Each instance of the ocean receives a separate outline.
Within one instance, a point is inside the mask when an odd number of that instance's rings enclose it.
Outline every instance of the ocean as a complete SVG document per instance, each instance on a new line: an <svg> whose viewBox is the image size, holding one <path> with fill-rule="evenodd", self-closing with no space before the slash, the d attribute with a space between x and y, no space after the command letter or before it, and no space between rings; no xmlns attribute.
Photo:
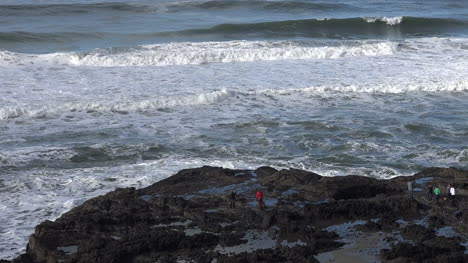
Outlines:
<svg viewBox="0 0 468 263"><path fill-rule="evenodd" d="M142 1L70 0L0 0L0 258L11 259L24 252L29 237L37 224L45 220L52 220L88 199L120 187L144 187L184 169L207 165L247 169L266 165L278 168L297 168L312 171L325 176L358 175L381 178L409 175L431 166L468 168L468 2L464 0L374 0L181 0Z"/></svg>

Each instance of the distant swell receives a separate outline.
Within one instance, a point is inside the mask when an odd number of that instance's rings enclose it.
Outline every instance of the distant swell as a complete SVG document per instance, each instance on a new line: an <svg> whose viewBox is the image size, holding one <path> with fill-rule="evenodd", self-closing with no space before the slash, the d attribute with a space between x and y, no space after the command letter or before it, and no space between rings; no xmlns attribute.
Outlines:
<svg viewBox="0 0 468 263"><path fill-rule="evenodd" d="M91 3L89 4L55 4L33 5L0 5L0 14L4 16L48 16L59 15L82 14L90 13L98 11L109 11L132 12L138 13L147 12L153 12L157 10L156 6L119 3Z"/></svg>
<svg viewBox="0 0 468 263"><path fill-rule="evenodd" d="M349 5L336 3L314 3L298 1L269 1L247 0L224 0L222 1L187 1L172 3L147 3L143 4L133 3L100 3L78 4L56 4L22 5L0 5L0 14L4 16L44 16L85 14L99 12L106 12L110 11L115 12L145 13L152 12L167 12L172 13L192 11L204 11L238 9L246 8L274 12L291 12L295 13L300 12L335 10L339 9L350 10L355 8Z"/></svg>
<svg viewBox="0 0 468 263"><path fill-rule="evenodd" d="M68 53L60 53L40 55L31 55L8 52L0 52L0 66L2 62L10 64L39 63L54 63L81 66L159 66L191 64L223 63L294 59L330 59L353 56L377 56L394 54L397 50L397 43L386 41L269 41L227 41L221 42L178 43L122 48L97 49L90 52Z"/></svg>
<svg viewBox="0 0 468 263"><path fill-rule="evenodd" d="M315 3L299 1L269 1L247 0L226 0L224 1L189 2L184 2L176 4L171 4L167 6L168 11L172 12L185 11L189 11L194 9L211 10L215 10L236 9L240 8L259 9L276 12L298 12L317 11L336 10L343 9L348 10L356 8L349 5L340 3Z"/></svg>
<svg viewBox="0 0 468 263"><path fill-rule="evenodd" d="M40 42L49 43L61 43L77 41L84 39L94 39L104 37L104 35L100 33L94 33L90 32L88 33L70 32L38 33L18 31L14 31L12 32L0 32L0 43L42 43Z"/></svg>

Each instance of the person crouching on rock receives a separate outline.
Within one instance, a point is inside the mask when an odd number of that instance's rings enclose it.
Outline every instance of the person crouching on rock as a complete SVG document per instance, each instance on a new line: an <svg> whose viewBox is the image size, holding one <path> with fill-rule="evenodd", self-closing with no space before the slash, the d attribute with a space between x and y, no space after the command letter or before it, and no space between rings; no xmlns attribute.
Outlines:
<svg viewBox="0 0 468 263"><path fill-rule="evenodd" d="M257 189L256 197L257 203L258 201L258 206L259 210L264 210L264 206L263 197L264 197L263 192L259 189Z"/></svg>
<svg viewBox="0 0 468 263"><path fill-rule="evenodd" d="M229 193L230 204L230 208L234 208L236 207L235 202L236 202L236 198L237 194L235 190L231 190L230 195Z"/></svg>

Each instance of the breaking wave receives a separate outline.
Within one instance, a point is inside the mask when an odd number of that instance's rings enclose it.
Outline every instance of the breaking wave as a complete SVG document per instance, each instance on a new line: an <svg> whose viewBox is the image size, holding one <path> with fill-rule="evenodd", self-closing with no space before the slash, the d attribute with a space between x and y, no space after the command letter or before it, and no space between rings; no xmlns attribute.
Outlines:
<svg viewBox="0 0 468 263"><path fill-rule="evenodd" d="M203 94L172 97L161 97L150 100L136 101L118 101L96 102L67 103L59 105L55 105L15 107L4 107L0 108L0 120L7 120L21 117L34 118L53 118L61 115L65 113L76 112L92 113L96 112L107 113L127 114L131 112L151 112L159 109L172 108L178 106L184 106L217 103L229 98L238 98L263 95L276 96L292 95L301 97L301 94L328 94L333 95L357 93L394 94L399 94L411 92L463 92L468 91L468 80L462 80L460 81L449 81L437 83L429 82L419 84L403 85L405 84L365 86L322 86L294 89L267 89L241 92L224 89Z"/></svg>
<svg viewBox="0 0 468 263"><path fill-rule="evenodd" d="M376 23L377 21L384 22L389 25L397 25L401 23L403 19L403 17L386 17L372 18L368 17L370 18L364 18L366 22L371 23Z"/></svg>
<svg viewBox="0 0 468 263"><path fill-rule="evenodd" d="M129 101L91 102L66 103L60 105L56 105L15 107L4 107L0 108L0 120L4 120L16 118L24 116L32 118L50 118L55 116L59 116L64 113L71 112L84 112L88 113L97 112L111 112L123 114L130 112L145 112L165 108L169 108L177 106L193 105L214 103L232 95L235 93L223 89L223 90L193 95L174 97L161 97L150 100L136 101Z"/></svg>
<svg viewBox="0 0 468 263"><path fill-rule="evenodd" d="M353 93L365 93L388 94L398 94L412 92L461 92L468 91L468 80L461 80L457 81L427 82L416 84L393 84L395 85L384 84L369 86L358 86L354 85L344 86L321 86L296 89L268 89L256 92L254 93L267 94L288 95L292 93L312 93L310 94L342 93L346 94Z"/></svg>
<svg viewBox="0 0 468 263"><path fill-rule="evenodd" d="M0 63L14 64L33 63L54 63L78 66L97 66L101 67L124 66L159 66L193 64L220 63L298 59L330 59L353 56L373 56L392 55L398 50L398 43L387 41L362 41L328 42L319 46L320 42L302 41L228 41L224 42L179 43L151 45L128 48L114 48L98 49L88 52L59 53L40 55L24 54L9 52L0 52Z"/></svg>

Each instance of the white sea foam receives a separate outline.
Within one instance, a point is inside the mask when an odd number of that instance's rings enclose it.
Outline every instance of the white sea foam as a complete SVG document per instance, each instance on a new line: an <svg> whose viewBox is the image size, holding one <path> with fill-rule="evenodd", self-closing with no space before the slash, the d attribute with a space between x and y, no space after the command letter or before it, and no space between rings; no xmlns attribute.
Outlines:
<svg viewBox="0 0 468 263"><path fill-rule="evenodd" d="M451 81L439 83L422 83L418 84L398 85L394 85L384 84L364 87L360 86L332 87L323 87L311 88L310 92L311 91L316 92L323 92L332 91L352 93L395 93L418 92L428 92L451 91L464 91L468 90L468 80L463 80L459 81Z"/></svg>
<svg viewBox="0 0 468 263"><path fill-rule="evenodd" d="M274 60L297 59L331 59L349 56L368 56L391 55L396 51L396 44L390 42L370 43L363 43L357 46L337 46L307 47L292 41L280 41L276 42L256 41L252 42L244 41L232 41L228 42L183 43L146 46L142 50L104 56L99 52L87 54L83 56L76 55L72 55L69 63L73 65L102 66L134 66L155 65L159 66L189 64L223 63Z"/></svg>
<svg viewBox="0 0 468 263"><path fill-rule="evenodd" d="M463 149L446 149L442 151L425 151L417 153L412 159L414 161L425 164L428 166L432 165L436 159L437 162L446 166L455 166L458 164L468 161L468 148Z"/></svg>
<svg viewBox="0 0 468 263"><path fill-rule="evenodd" d="M132 112L149 112L163 108L170 108L181 106L208 104L216 103L228 98L238 96L249 96L268 95L277 96L311 94L341 94L364 93L393 94L398 94L412 92L459 92L468 90L468 80L457 80L453 81L432 82L415 84L378 84L371 86L348 85L344 86L318 86L303 88L275 89L266 89L251 91L237 92L223 88L221 90L191 95L169 96L161 96L143 100L92 101L82 102L74 102L35 106L0 107L0 120L6 120L20 117L37 118L50 118L59 116L64 113L75 112L121 112L125 113Z"/></svg>
<svg viewBox="0 0 468 263"><path fill-rule="evenodd" d="M392 26L400 24L403 20L403 17L399 16L400 17L369 17L363 18L369 23L374 23L378 21L384 22L387 24Z"/></svg>
<svg viewBox="0 0 468 263"><path fill-rule="evenodd" d="M107 167L99 167L61 170L49 169L32 170L21 177L14 174L3 177L0 186L0 201L0 211L2 215L0 219L0 253L3 259L11 259L24 252L29 236L33 233L35 225L44 220L53 220L73 208L90 198L101 195L120 187L134 187L141 188L163 179L184 168L197 167L204 165L219 166L235 169L240 167L255 168L258 164L252 165L238 160L186 159L174 156L169 159L126 165Z"/></svg>
<svg viewBox="0 0 468 263"><path fill-rule="evenodd" d="M325 176L356 174L379 178L389 178L413 173L423 166L467 166L468 150L460 144L466 138L466 112L468 77L466 70L468 51L462 47L468 40L428 39L403 40L397 51L389 56L339 55L339 59L315 59L258 61L253 63L221 63L201 66L191 65L160 67L104 67L70 66L68 62L72 53L33 55L3 52L0 61L0 167L0 214L0 256L11 258L25 248L29 236L38 222L56 217L87 199L118 187L147 185L181 169L209 165L246 169L267 165L277 168L295 168L309 170ZM103 161L121 156L109 167L88 167L108 165L102 161L76 165L69 158L76 155L78 146L98 148L97 153L103 152ZM124 148L139 143L160 143L167 147L157 161L142 161L137 155L145 150ZM102 54L103 59L124 53L140 54L157 49L152 45L121 52L110 49ZM390 43L385 41L358 41L345 46L358 48L366 44ZM423 129L405 130L407 123L423 123ZM360 136L362 131L383 131L384 135ZM259 53L275 49L268 40L267 48L258 47ZM233 47L233 54L240 55L243 48ZM444 136L424 136L429 130ZM341 45L330 45L330 50L337 50ZM277 47L287 51L285 42ZM299 41L292 48L302 48ZM322 47L303 45L310 49Z"/></svg>
<svg viewBox="0 0 468 263"><path fill-rule="evenodd" d="M386 41L349 41L331 45L313 46L303 41L227 41L222 42L180 43L161 44L141 46L124 50L108 49L97 49L91 52L73 53L57 53L41 55L23 54L4 51L0 52L0 63L7 64L46 63L66 64L76 66L94 66L103 67L126 66L159 66L216 63L223 63L279 60L302 59L334 59L343 57L362 56L381 56L394 54L397 50L397 43Z"/></svg>
<svg viewBox="0 0 468 263"><path fill-rule="evenodd" d="M449 81L438 82L431 82L415 84L400 84L396 83L392 85L390 84L378 84L370 86L351 85L341 86L318 86L295 89L266 89L252 92L258 94L265 94L288 95L295 93L311 94L336 93L382 93L395 94L411 92L421 92L460 91L468 91L468 80Z"/></svg>

